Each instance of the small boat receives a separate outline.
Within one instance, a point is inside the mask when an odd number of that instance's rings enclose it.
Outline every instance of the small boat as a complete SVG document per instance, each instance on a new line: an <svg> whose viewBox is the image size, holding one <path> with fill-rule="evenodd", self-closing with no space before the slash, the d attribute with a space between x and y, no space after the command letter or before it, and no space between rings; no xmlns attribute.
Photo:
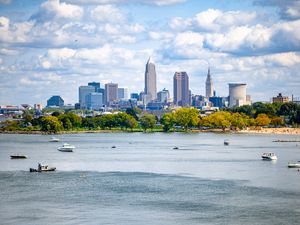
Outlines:
<svg viewBox="0 0 300 225"><path fill-rule="evenodd" d="M73 149L75 149L75 146L71 145L67 143L64 143L63 146L57 148L57 150L58 150L62 152L73 152Z"/></svg>
<svg viewBox="0 0 300 225"><path fill-rule="evenodd" d="M43 165L40 163L39 162L38 167L37 169L33 168L29 168L31 169L28 171L33 172L47 172L54 171L57 169L54 167L50 167L47 165Z"/></svg>
<svg viewBox="0 0 300 225"><path fill-rule="evenodd" d="M54 137L52 137L49 142L59 142L59 139Z"/></svg>
<svg viewBox="0 0 300 225"><path fill-rule="evenodd" d="M229 145L229 140L224 140L224 145L227 145L225 146Z"/></svg>
<svg viewBox="0 0 300 225"><path fill-rule="evenodd" d="M174 149L172 150L176 150L180 149L176 146L172 148Z"/></svg>
<svg viewBox="0 0 300 225"><path fill-rule="evenodd" d="M266 152L268 153L263 153L261 157L262 157L263 160L277 160L277 157L274 153L270 152Z"/></svg>
<svg viewBox="0 0 300 225"><path fill-rule="evenodd" d="M116 146L112 146L111 148L116 148Z"/></svg>
<svg viewBox="0 0 300 225"><path fill-rule="evenodd" d="M13 159L25 159L28 157L26 155L22 155L16 154L14 155L10 155L10 158Z"/></svg>
<svg viewBox="0 0 300 225"><path fill-rule="evenodd" d="M299 161L295 163L291 162L288 162L288 168L300 168L300 162Z"/></svg>

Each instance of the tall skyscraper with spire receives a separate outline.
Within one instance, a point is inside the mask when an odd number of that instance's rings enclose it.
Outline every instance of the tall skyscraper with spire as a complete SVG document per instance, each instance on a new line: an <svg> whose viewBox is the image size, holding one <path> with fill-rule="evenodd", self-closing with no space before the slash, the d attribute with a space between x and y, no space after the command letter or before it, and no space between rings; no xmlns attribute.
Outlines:
<svg viewBox="0 0 300 225"><path fill-rule="evenodd" d="M210 68L208 68L208 71L206 81L206 95L204 95L208 98L213 96L213 84L210 73Z"/></svg>
<svg viewBox="0 0 300 225"><path fill-rule="evenodd" d="M154 62L151 57L150 57L147 62L145 72L145 95L149 95L149 97L151 100L155 100L157 97L156 77L156 73L155 66Z"/></svg>

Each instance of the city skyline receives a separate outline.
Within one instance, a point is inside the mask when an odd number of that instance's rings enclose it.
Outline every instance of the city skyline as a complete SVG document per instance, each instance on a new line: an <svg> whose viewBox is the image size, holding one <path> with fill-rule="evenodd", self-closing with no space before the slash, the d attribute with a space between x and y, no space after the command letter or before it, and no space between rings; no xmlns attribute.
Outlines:
<svg viewBox="0 0 300 225"><path fill-rule="evenodd" d="M29 1L13 0L0 0L0 105L12 104L16 105L41 103L45 105L48 98L54 95L62 96L66 104L78 102L78 87L93 81L99 82L103 85L110 82L117 83L121 87L128 87L128 93L144 91L145 63L150 56L155 60L157 91L167 88L173 97L172 79L175 71L186 71L189 76L191 92L195 94L205 95L205 81L208 67L210 67L214 86L218 96L228 96L228 83L247 82L247 93L251 95L253 101L268 101L279 93L290 96L300 97L300 57L299 53L300 47L300 6L299 1L257 0L234 1L232 0L201 2L194 0L137 0L131 1L111 0L46 0Z"/></svg>

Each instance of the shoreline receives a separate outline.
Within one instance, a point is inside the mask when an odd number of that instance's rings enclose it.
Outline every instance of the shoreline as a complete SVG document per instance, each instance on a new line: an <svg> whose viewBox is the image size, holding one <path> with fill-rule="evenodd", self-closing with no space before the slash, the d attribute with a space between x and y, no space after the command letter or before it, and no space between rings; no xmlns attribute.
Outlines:
<svg viewBox="0 0 300 225"><path fill-rule="evenodd" d="M296 135L300 135L300 128L287 128L283 127L285 128L266 128L252 129L248 128L243 130L234 131L230 130L223 131L222 129L215 129L199 130L177 131L171 131L170 133L176 132L197 133L226 133L247 134L277 134ZM41 131L0 131L0 134L20 134L41 135L53 135L70 134L91 133L137 133L144 132L141 130L133 130L135 131L127 130L123 130L119 129L121 130L90 130L68 131L63 131L55 133L49 133ZM158 130L150 131L150 130L145 133L155 133L164 132L162 131L156 131Z"/></svg>

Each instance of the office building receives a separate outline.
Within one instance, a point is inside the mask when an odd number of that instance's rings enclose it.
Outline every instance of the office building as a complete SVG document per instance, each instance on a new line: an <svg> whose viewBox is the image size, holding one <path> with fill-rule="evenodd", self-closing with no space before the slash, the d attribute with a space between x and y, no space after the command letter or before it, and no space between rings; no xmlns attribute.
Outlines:
<svg viewBox="0 0 300 225"><path fill-rule="evenodd" d="M163 103L167 103L170 97L169 91L164 88L163 90L158 92L157 95L157 101Z"/></svg>
<svg viewBox="0 0 300 225"><path fill-rule="evenodd" d="M146 95L150 96L150 100L155 100L156 98L157 93L156 80L156 74L155 65L152 59L150 57L146 65L145 74L145 91L144 89L145 95ZM149 98L148 96L147 98Z"/></svg>
<svg viewBox="0 0 300 225"><path fill-rule="evenodd" d="M244 105L249 105L250 103L251 102L247 101L246 88L247 85L244 83L229 83L229 107L238 107Z"/></svg>
<svg viewBox="0 0 300 225"><path fill-rule="evenodd" d="M282 103L289 102L289 97L287 96L282 96L282 95L280 92L277 97L273 97L272 100L273 103L277 102Z"/></svg>
<svg viewBox="0 0 300 225"><path fill-rule="evenodd" d="M112 102L117 100L118 98L118 84L114 83L109 83L105 84L105 103L106 105L110 105Z"/></svg>
<svg viewBox="0 0 300 225"><path fill-rule="evenodd" d="M175 72L173 79L173 83L174 99L174 104L178 105L179 106L188 106L190 105L190 101L189 82L189 78L186 72Z"/></svg>
<svg viewBox="0 0 300 225"><path fill-rule="evenodd" d="M205 87L206 91L206 95L204 95L208 98L213 96L213 84L210 72L210 68L208 68L208 71L206 81L206 89Z"/></svg>
<svg viewBox="0 0 300 225"><path fill-rule="evenodd" d="M124 100L128 99L128 89L126 88L118 88L118 99L120 99Z"/></svg>
<svg viewBox="0 0 300 225"><path fill-rule="evenodd" d="M98 89L100 89L100 83L98 82L90 82L89 81L88 86L91 86L95 88L95 92L98 92Z"/></svg>
<svg viewBox="0 0 300 225"><path fill-rule="evenodd" d="M228 102L228 98L226 97L222 97L212 96L214 97L210 97L209 100L212 104L212 107L224 108L226 105L227 100Z"/></svg>
<svg viewBox="0 0 300 225"><path fill-rule="evenodd" d="M47 100L47 107L56 107L54 106L59 107L63 107L64 105L64 100L59 96L52 96L51 98Z"/></svg>
<svg viewBox="0 0 300 225"><path fill-rule="evenodd" d="M133 99L139 100L139 94L137 93L131 93L130 98Z"/></svg>
<svg viewBox="0 0 300 225"><path fill-rule="evenodd" d="M103 103L102 98L103 100L102 93L98 93L96 92L94 93L89 93L86 97L86 101L87 109L92 110L99 110L103 107Z"/></svg>
<svg viewBox="0 0 300 225"><path fill-rule="evenodd" d="M83 109L87 109L86 98L87 95L91 93L95 93L95 87L93 86L80 86L79 89L79 100L80 108Z"/></svg>

